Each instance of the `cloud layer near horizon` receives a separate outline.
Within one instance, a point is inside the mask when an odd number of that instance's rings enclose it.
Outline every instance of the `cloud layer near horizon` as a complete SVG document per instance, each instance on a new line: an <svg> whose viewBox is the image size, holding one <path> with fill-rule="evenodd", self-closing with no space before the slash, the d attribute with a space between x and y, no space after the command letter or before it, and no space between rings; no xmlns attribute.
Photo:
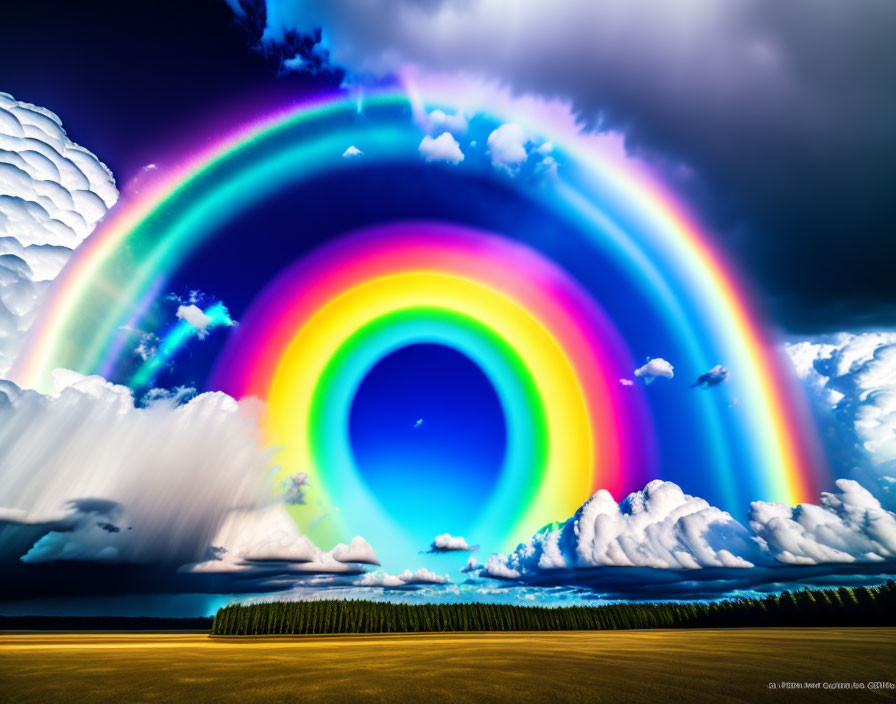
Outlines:
<svg viewBox="0 0 896 704"><path fill-rule="evenodd" d="M609 493L601 489L570 518L559 526L546 528L508 555L491 555L480 576L532 585L574 585L621 590L629 577L629 590L665 589L667 594L699 582L707 582L700 588L724 592L734 580L741 589L776 581L796 580L794 566L816 569L802 572L806 578L828 573L846 576L880 570L881 575L896 573L896 517L855 481L839 479L836 492L822 494L820 506L805 504L795 507L769 502L754 502L751 506L749 529L702 499L687 495L675 483L652 480L643 491L632 493L617 505Z"/></svg>
<svg viewBox="0 0 896 704"><path fill-rule="evenodd" d="M59 524L62 529L43 536L27 553L29 563L62 559L99 559L117 562L198 561L232 509L261 506L272 498L264 480L271 468L272 453L261 445L256 419L260 407L252 403L239 402L221 393L204 393L179 406L166 399L141 408L135 407L131 391L101 379L59 370L54 375L54 390L50 396L20 389L10 382L0 382L0 464L3 468L3 481L0 485L0 511L9 522ZM71 515L79 502L98 498L110 505L105 510L89 512L88 519ZM118 530L114 532L99 529L98 522L113 523Z"/></svg>

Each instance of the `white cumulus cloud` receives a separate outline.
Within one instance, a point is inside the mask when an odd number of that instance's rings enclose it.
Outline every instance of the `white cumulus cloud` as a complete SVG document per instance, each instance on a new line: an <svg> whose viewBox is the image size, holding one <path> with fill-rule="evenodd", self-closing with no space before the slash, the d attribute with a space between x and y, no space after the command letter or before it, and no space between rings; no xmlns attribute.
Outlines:
<svg viewBox="0 0 896 704"><path fill-rule="evenodd" d="M58 117L44 108L16 100L6 93L0 93L0 375L5 374L12 365L49 285L68 260L74 250L89 234L119 196L112 173L93 154L68 138Z"/></svg>
<svg viewBox="0 0 896 704"><path fill-rule="evenodd" d="M844 565L889 565L892 571L896 557L896 515L884 509L876 498L855 481L842 479L836 482L837 491L822 494L820 505L804 504L795 507L769 502L752 503L748 528L702 499L685 494L675 483L655 480L617 504L609 493L600 489L567 522L547 526L509 555L497 554L488 558L482 576L498 579L536 582L551 574L560 582L593 584L594 574L602 568L638 568L677 573L685 570L694 576L652 577L663 585L678 581L718 579L720 575L744 585L794 579L794 573L786 568L811 566L824 567L833 575ZM626 587L651 585L650 578L641 573ZM624 572L612 572L614 579L625 581ZM710 569L710 577L699 575Z"/></svg>
<svg viewBox="0 0 896 704"><path fill-rule="evenodd" d="M441 161L456 165L464 160L464 155L461 150L458 142L450 132L443 132L442 134L434 138L429 135L424 136L419 146L419 151L426 161L431 162L437 162Z"/></svg>
<svg viewBox="0 0 896 704"><path fill-rule="evenodd" d="M465 538L458 536L453 536L448 533L437 535L430 546L429 551L433 553L456 551L473 551L479 547L469 545Z"/></svg>
<svg viewBox="0 0 896 704"><path fill-rule="evenodd" d="M381 571L371 572L364 575L355 582L355 586L374 587L405 587L423 585L438 585L450 582L449 575L442 576L424 568L420 568L415 571L408 569L398 575L391 575Z"/></svg>
<svg viewBox="0 0 896 704"><path fill-rule="evenodd" d="M525 129L520 125L513 122L501 125L490 133L487 140L487 149L493 165L512 175L516 173L528 157L527 146L530 140Z"/></svg>
<svg viewBox="0 0 896 704"><path fill-rule="evenodd" d="M752 563L740 555L751 551L748 533L729 514L711 506L705 500L687 495L675 483L656 480L647 485L643 491L632 493L619 505L606 490L597 491L566 523L543 530L506 558L493 556L486 564L486 574L500 578L512 578L511 573L521 574L545 569L617 566L692 569L707 567L751 567Z"/></svg>
<svg viewBox="0 0 896 704"><path fill-rule="evenodd" d="M661 358L648 359L648 362L633 372L635 376L643 379L646 384L650 384L657 378L665 378L672 379L674 376L673 366L667 361Z"/></svg>
<svg viewBox="0 0 896 704"><path fill-rule="evenodd" d="M798 565L811 565L836 562L877 562L892 561L896 556L896 515L883 509L879 501L854 480L841 479L836 482L838 492L822 494L820 505L804 504L794 507L778 503L754 502L751 508L750 525L762 545L782 563Z"/></svg>
<svg viewBox="0 0 896 704"><path fill-rule="evenodd" d="M339 544L329 551L322 550L298 531L294 522L282 505L274 503L257 508L232 512L214 538L211 551L206 560L184 566L183 571L195 574L238 573L244 578L272 573L279 578L294 582L316 575L354 575L364 572L363 564L379 564L373 549L362 537L355 537L350 546Z"/></svg>
<svg viewBox="0 0 896 704"><path fill-rule="evenodd" d="M346 563L359 563L376 565L380 564L372 547L365 539L359 536L355 536L352 540L349 545L340 544L335 547L332 552L334 558L338 561Z"/></svg>
<svg viewBox="0 0 896 704"><path fill-rule="evenodd" d="M200 336L204 334L212 321L210 317L203 312L197 305L193 304L179 306L176 312L176 317L187 322L200 332Z"/></svg>
<svg viewBox="0 0 896 704"><path fill-rule="evenodd" d="M843 474L854 469L866 470L876 481L886 474L892 475L896 469L896 332L856 334L843 333L822 339L788 344L786 349L798 374L814 399L823 420L829 427L825 437L832 437L833 445L828 453L831 462L840 465L833 468Z"/></svg>

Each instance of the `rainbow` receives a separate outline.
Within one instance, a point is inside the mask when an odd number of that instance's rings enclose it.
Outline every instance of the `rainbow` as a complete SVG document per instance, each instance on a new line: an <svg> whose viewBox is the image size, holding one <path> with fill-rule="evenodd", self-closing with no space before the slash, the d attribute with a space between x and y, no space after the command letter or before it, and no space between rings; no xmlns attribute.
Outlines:
<svg viewBox="0 0 896 704"><path fill-rule="evenodd" d="M415 343L436 342L459 349L484 370L498 392L508 423L508 447L501 481L473 532L512 541L524 528L544 524L574 510L584 497L603 487L615 493L646 478L632 474L644 464L637 460L636 428L646 428L638 396L619 386L618 379L632 368L632 360L611 323L590 298L568 275L532 250L489 233L432 223L418 222L381 227L341 239L286 269L242 318L239 331L220 358L210 384L239 397L253 395L268 400L268 432L273 443L285 449L280 461L287 467L308 467L327 503L348 514L363 515L370 525L386 525L387 520L353 463L345 421L357 388L372 366L390 352ZM307 434L296 434L295 428L308 428Z"/></svg>
<svg viewBox="0 0 896 704"><path fill-rule="evenodd" d="M445 223L406 223L356 236L293 265L310 274L308 286L296 289L286 274L257 297L278 314L266 319L257 303L237 317L264 332L240 365L229 356L246 340L239 327L207 387L263 396L270 405L269 432L284 448L284 471L318 471L321 494L359 510L380 510L354 479L341 417L361 374L397 344L417 339L448 340L484 368L498 391L512 435L500 484L483 517L501 538L565 516L596 487L633 490L643 478L664 474L644 453L631 453L632 441L650 447L653 431L635 402L621 401L612 374L631 375L631 356L622 341L639 321L609 320L588 294L538 254L496 235ZM694 468L730 509L757 498L794 503L814 498L826 481L811 424L743 284L687 211L645 168L624 155L617 140L580 135L573 120L553 107L517 103L497 93L483 100L490 110L477 118L495 124L522 117L528 130L553 143L561 175L551 184L504 180L505 184L556 217L559 227L583 234L582 249L599 253L649 306L680 354L701 371L722 361L730 370L739 401L737 418L721 413L720 401L706 393L688 402L697 410L689 421L705 429L707 468ZM356 103L341 94L290 106L217 140L120 204L77 252L55 283L12 376L22 386L47 387L52 369L63 365L86 373L117 370L126 349L121 327L148 314L156 290L222 225L279 190L297 186L317 176L379 164L419 163L420 120L428 107L461 105L462 88L437 81L366 98L361 116ZM539 286L497 264L504 257L518 258ZM344 160L340 155L349 143L363 146L364 160ZM302 428L298 442L285 442L285 427ZM283 389L302 389L302 402L286 396ZM351 265L335 265L334 252L349 256ZM570 441L560 451L560 432Z"/></svg>

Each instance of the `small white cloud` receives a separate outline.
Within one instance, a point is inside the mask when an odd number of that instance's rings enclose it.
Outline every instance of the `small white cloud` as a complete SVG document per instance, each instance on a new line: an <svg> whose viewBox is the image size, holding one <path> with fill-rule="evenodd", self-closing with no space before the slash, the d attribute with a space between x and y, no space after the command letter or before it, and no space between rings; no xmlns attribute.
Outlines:
<svg viewBox="0 0 896 704"><path fill-rule="evenodd" d="M525 129L521 125L514 123L506 123L493 130L487 139L488 151L493 165L512 175L516 174L520 167L528 159L527 145L530 141Z"/></svg>
<svg viewBox="0 0 896 704"><path fill-rule="evenodd" d="M456 165L464 160L464 156L456 139L448 132L444 132L436 138L425 135L419 146L419 153L429 162L435 162L442 161Z"/></svg>
<svg viewBox="0 0 896 704"><path fill-rule="evenodd" d="M363 538L359 536L355 536L349 545L339 544L332 551L333 557L340 562L379 565L380 563L371 545Z"/></svg>
<svg viewBox="0 0 896 704"><path fill-rule="evenodd" d="M479 546L470 546L464 538L459 536L453 536L447 533L436 536L431 544L429 552L436 553L440 552L461 551L471 551L476 550Z"/></svg>
<svg viewBox="0 0 896 704"><path fill-rule="evenodd" d="M365 154L362 151L353 145L351 145L343 152L342 157L346 159L352 159L361 157Z"/></svg>
<svg viewBox="0 0 896 704"><path fill-rule="evenodd" d="M208 327L211 322L211 318L202 311L199 307L193 304L181 305L177 308L176 317L187 322L198 330L201 338L206 332Z"/></svg>
<svg viewBox="0 0 896 704"><path fill-rule="evenodd" d="M635 376L643 379L646 384L650 384L657 378L665 378L672 379L674 375L673 366L667 361L661 358L652 358L644 365L634 371Z"/></svg>
<svg viewBox="0 0 896 704"><path fill-rule="evenodd" d="M620 377L619 382L622 386L632 386L634 383L634 381L630 379L626 378L621 378Z"/></svg>

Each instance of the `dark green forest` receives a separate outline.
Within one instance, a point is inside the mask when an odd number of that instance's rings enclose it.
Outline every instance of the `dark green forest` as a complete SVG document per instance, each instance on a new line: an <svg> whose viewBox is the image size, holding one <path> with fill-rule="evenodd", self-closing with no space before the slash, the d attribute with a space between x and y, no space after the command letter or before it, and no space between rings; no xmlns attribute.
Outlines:
<svg viewBox="0 0 896 704"><path fill-rule="evenodd" d="M230 605L218 611L212 624L211 635L244 635L488 631L616 630L620 629L785 626L896 626L896 583L891 579L884 585L869 587L790 591L761 598L740 598L709 602L625 603L594 606L545 607L474 603L442 604L407 604L352 600L275 602L247 605Z"/></svg>

